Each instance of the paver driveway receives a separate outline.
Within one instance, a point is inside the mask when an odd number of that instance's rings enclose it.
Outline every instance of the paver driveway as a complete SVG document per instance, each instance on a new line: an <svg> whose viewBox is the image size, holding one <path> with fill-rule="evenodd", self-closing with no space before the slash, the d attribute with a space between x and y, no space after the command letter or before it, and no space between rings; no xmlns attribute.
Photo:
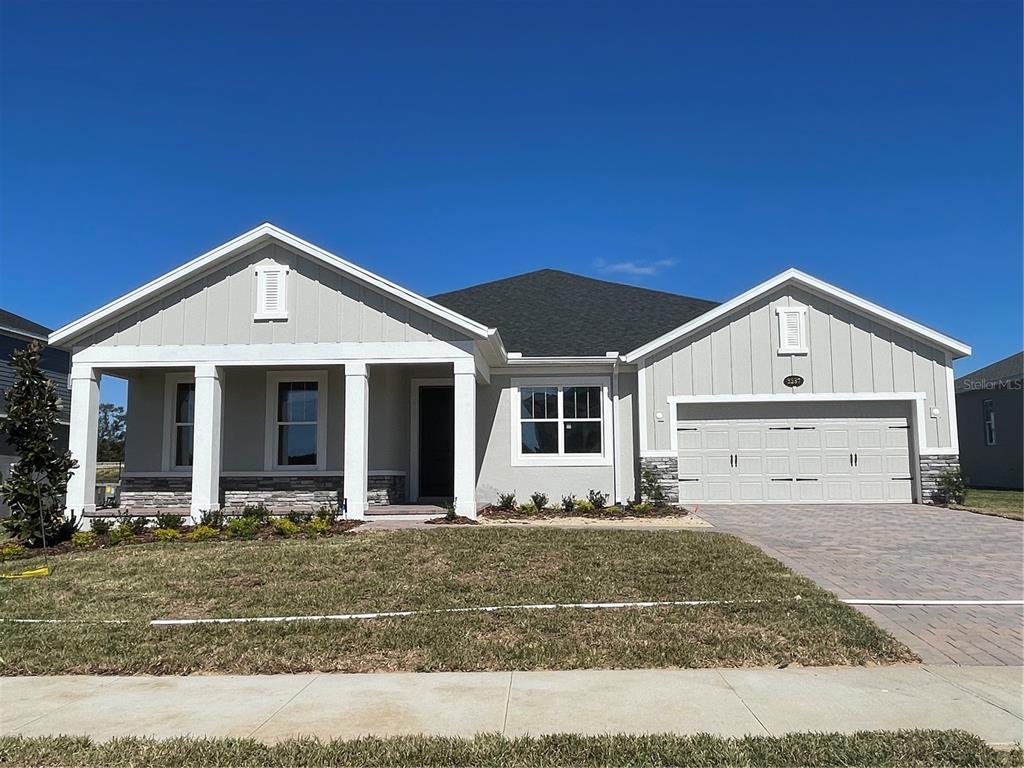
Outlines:
<svg viewBox="0 0 1024 768"><path fill-rule="evenodd" d="M1024 527L1020 522L966 512L909 504L876 505L702 506L696 512L720 530L739 535L842 598L974 600L1024 600ZM1018 606L872 606L859 609L917 652L926 663L971 665L1024 664L1024 607Z"/></svg>

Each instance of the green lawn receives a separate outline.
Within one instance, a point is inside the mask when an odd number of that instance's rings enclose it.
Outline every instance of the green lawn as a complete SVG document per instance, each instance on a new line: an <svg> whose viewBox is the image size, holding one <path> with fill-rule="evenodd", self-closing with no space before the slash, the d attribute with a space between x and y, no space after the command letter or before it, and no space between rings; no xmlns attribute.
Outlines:
<svg viewBox="0 0 1024 768"><path fill-rule="evenodd" d="M0 582L0 617L73 619L71 624L0 624L0 674L116 673L180 674L194 672L260 673L322 671L556 669L858 664L915 660L913 653L856 611L754 547L730 535L706 532L670 532L461 528L367 532L328 539L155 544L75 552L51 559L51 577ZM152 627L146 622L155 618L299 615L544 603L685 599L733 600L733 605L614 609L511 610L492 613L437 614L377 620ZM95 623L111 619L127 620L126 624Z"/></svg>
<svg viewBox="0 0 1024 768"><path fill-rule="evenodd" d="M1017 491L968 489L967 495L964 506L977 511L1016 520L1024 520L1024 492Z"/></svg>
<svg viewBox="0 0 1024 768"><path fill-rule="evenodd" d="M251 739L203 739L181 738L165 740L130 738L96 744L86 737L21 738L0 736L0 763L24 766L130 766L134 768L209 768L228 765L267 768L282 766L510 766L680 766L760 766L764 767L871 766L931 767L936 766L1021 766L1021 749L997 751L973 735L958 731L898 731L843 734L794 734L777 737L720 738L711 736L627 735L593 736L557 735L508 739L492 733L467 739L417 736L321 742L315 739L293 739L268 746Z"/></svg>

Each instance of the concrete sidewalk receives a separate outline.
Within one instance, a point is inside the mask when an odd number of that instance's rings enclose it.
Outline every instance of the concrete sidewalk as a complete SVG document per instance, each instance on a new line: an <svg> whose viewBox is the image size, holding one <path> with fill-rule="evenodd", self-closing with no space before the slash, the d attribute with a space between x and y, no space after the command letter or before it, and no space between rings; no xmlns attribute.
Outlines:
<svg viewBox="0 0 1024 768"><path fill-rule="evenodd" d="M251 676L134 677L40 677L0 678L0 733L32 735L86 734L100 740L123 735L191 735L252 737L271 743L294 735L315 735L323 738L426 733L469 736L482 731L511 735L555 733L668 732L687 734L705 732L726 736L814 731L914 728L965 729L994 744L1022 740L1022 667L905 666L889 667L460 673L330 674Z"/></svg>

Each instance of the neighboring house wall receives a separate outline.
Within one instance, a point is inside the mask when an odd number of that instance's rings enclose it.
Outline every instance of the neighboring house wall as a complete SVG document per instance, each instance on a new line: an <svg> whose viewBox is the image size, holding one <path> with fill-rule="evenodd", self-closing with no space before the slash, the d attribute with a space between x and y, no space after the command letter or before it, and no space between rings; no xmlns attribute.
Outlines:
<svg viewBox="0 0 1024 768"><path fill-rule="evenodd" d="M924 392L926 412L938 407L939 416L925 419L927 448L944 449L951 448L949 389L952 378L945 353L802 289L787 286L643 361L646 401L647 451L667 451L671 445L668 397L672 395L702 395ZM807 306L808 355L779 355L778 306ZM801 375L806 382L796 391L785 386L782 379L791 374Z"/></svg>
<svg viewBox="0 0 1024 768"><path fill-rule="evenodd" d="M129 311L99 331L75 342L75 349L91 346L206 345L314 342L362 342L461 341L467 337L386 296L274 242L234 260L136 310ZM287 295L288 320L283 322L254 321L256 305L255 266L272 261L290 266Z"/></svg>
<svg viewBox="0 0 1024 768"><path fill-rule="evenodd" d="M957 393L957 399L961 469L971 487L1010 489L1021 489L1024 484L1024 391L1019 380L1008 382L992 389L980 389ZM983 405L984 400L991 400L994 411L996 428L995 445L986 445Z"/></svg>

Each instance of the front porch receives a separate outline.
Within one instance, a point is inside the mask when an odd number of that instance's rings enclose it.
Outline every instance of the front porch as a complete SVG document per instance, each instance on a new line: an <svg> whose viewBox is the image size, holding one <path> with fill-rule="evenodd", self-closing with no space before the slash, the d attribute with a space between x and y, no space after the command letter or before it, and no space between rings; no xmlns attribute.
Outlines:
<svg viewBox="0 0 1024 768"><path fill-rule="evenodd" d="M476 517L476 366L471 356L435 361L353 361L297 365L196 363L192 365L74 365L71 376L72 404L70 448L79 463L68 489L68 510L93 515L99 380L105 372L128 379L128 411L125 468L122 474L120 506L139 514L185 510L196 520L205 510L241 511L246 505L263 504L273 512L310 511L325 505L341 508L349 518L362 519L371 511L387 514L441 514L440 504L453 498L459 515Z"/></svg>

